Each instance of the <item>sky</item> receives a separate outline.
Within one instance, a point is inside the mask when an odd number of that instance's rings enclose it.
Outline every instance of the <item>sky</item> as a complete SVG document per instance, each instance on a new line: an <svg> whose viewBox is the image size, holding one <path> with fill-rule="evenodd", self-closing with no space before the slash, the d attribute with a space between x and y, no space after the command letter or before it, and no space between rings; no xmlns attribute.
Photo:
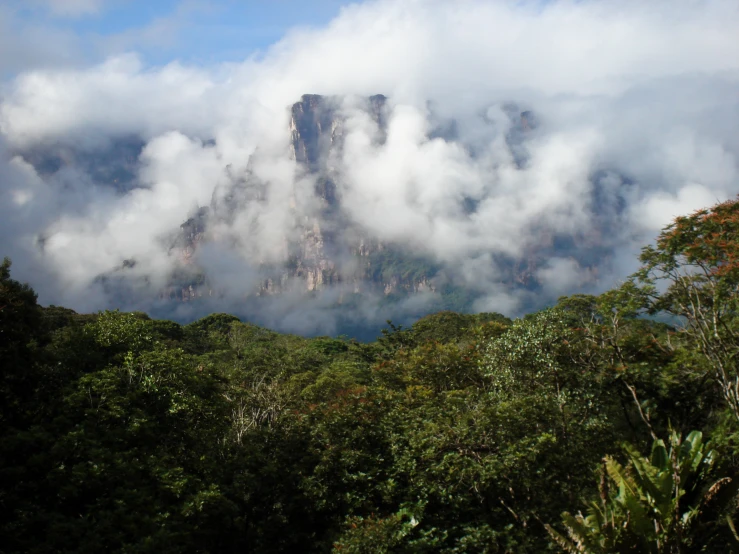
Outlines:
<svg viewBox="0 0 739 554"><path fill-rule="evenodd" d="M310 2L295 0L223 0L219 1L137 0L4 0L0 5L0 23L5 32L4 43L15 43L1 59L2 75L9 76L32 67L51 67L63 64L77 65L99 62L109 56L135 50L147 64L164 64L176 60L190 64L210 64L229 61L236 62L262 53L281 38L287 31L296 27L312 27L324 25L337 15L342 6L350 3L336 0L315 0Z"/></svg>
<svg viewBox="0 0 739 554"><path fill-rule="evenodd" d="M364 236L423 255L441 267L436 285L450 282L478 295L474 308L514 315L574 292L599 292L619 283L638 266L637 253L674 217L736 196L739 191L739 4L734 0L549 0L413 0L232 2L89 0L5 0L0 6L0 254L12 257L15 277L31 282L43 304L62 304L84 312L118 307L151 311L160 308L159 293L182 263L182 252L171 246L181 225L200 210L239 196L228 217L210 220L205 242L190 258L208 269L220 298L198 304L200 311L229 309L256 290L264 264L284 261L284 244L301 240L323 213L313 193L317 176L304 171L290 151L290 106L308 92L334 97L337 143L324 160L337 184L346 236ZM259 313L269 325L296 332L337 331L333 307L345 291L339 287L318 296L283 295ZM368 298L358 309L362 319L384 321L380 298ZM371 115L365 99L374 93L387 95L382 127ZM510 266L525 267L537 284L534 291L511 281ZM520 113L532 113L535 127L522 132ZM180 308L180 319L194 318L193 306ZM126 187L115 179L125 169ZM122 284L113 295L109 282Z"/></svg>

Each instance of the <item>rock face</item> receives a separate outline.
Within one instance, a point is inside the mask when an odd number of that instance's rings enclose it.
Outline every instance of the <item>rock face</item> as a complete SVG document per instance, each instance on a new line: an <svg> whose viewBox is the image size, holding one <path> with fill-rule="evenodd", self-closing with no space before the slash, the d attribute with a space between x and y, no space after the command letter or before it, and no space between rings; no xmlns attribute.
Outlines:
<svg viewBox="0 0 739 554"><path fill-rule="evenodd" d="M341 302L352 295L369 293L387 297L431 293L456 299L443 307L462 309L472 294L455 284L455 278L475 286L474 277L442 266L402 245L384 242L360 226L342 205L346 182L341 175L348 126L360 121L362 125L376 124L368 139L375 145L385 143L390 112L386 97L380 95L354 100L317 95L306 95L286 110L284 143L264 145L254 151L239 171L227 165L216 183L203 183L204 187L214 186L209 205L198 206L170 236L156 237L168 250L168 259L157 267L165 269L150 280L147 271L129 271L137 261L127 261L99 276L98 282L115 294L127 295L138 279L144 281L147 299L154 289L162 300L185 301L223 295L224 273L228 273L228 298L282 295L286 293L313 293L331 288ZM615 190L626 181L618 172L602 169L590 176L594 188L591 203L599 218L587 236L555 236L545 228L531 231L538 242L509 260L502 254L491 255L496 275L504 285L536 292L543 271L558 271L547 260L558 257L562 268L571 258L585 275L607 255L608 228L617 222L624 203ZM122 137L88 149L59 145L37 147L18 152L42 177L53 179L55 185L73 187L80 167L94 186L111 187L118 196L149 185L140 180L141 155L146 143L139 137ZM536 114L511 103L497 106L507 119L504 141L518 169L525 170L530 162L529 147L541 124ZM432 115L428 138L458 143L473 158L478 155L475 144L462 144L457 121ZM462 197L459 208L471 216L478 210L479 200ZM349 122L345 111L347 105L358 118ZM272 217L276 202L280 211L277 218ZM229 266L229 256L241 258Z"/></svg>
<svg viewBox="0 0 739 554"><path fill-rule="evenodd" d="M375 292L385 294L435 291L434 272L394 270L392 261L406 260L410 254L376 240L359 229L349 227L342 215L341 200L336 183L337 175L330 162L340 151L343 145L344 121L340 111L340 99L315 95L304 95L290 110L288 155L314 184L313 195L318 207L310 217L296 215L295 234L277 249L271 262L261 264L262 280L252 293L258 296L276 295L292 290L312 292L339 285L343 295L347 293ZM209 230L215 228L220 221L232 225L237 215L251 203L265 201L268 186L255 176L253 168L260 154L257 150L250 160L245 175L231 177L231 185L215 190L210 206L198 209L182 226L172 243L171 253L181 260L182 270L175 283L163 293L162 297L186 301L216 293L206 283L207 267L193 268L193 253L209 241ZM383 135L386 122L386 98L380 94L366 99L365 110L377 124ZM191 283L182 280L182 275L190 275Z"/></svg>
<svg viewBox="0 0 739 554"><path fill-rule="evenodd" d="M341 176L335 166L342 153L346 124L341 98L305 95L289 109L289 123L285 131L290 140L286 155L295 163L297 182L310 183L309 192L293 190L288 202L294 208L292 234L278 239L271 237L269 259L260 259L264 252L255 254L254 260L259 267L259 280L249 294L256 296L271 296L293 291L309 293L330 288L340 290L340 299L349 294L372 293L385 296L437 292L448 295L451 287L443 268L395 244L384 243L349 222L342 209ZM164 297L186 301L219 293L211 288L206 277L212 268L195 266L194 253L216 236L219 225L241 229L241 233L250 233L248 225L239 227L237 220L253 206L263 205L270 193L270 184L260 179L255 168L265 162L258 148L251 157L244 174L234 175L226 168L230 183L215 190L210 206L200 208L184 223L173 241L172 253L183 262ZM543 232L538 245L517 259L495 261L504 273L500 278L513 286L534 290L538 287L537 274L549 256L570 256L583 250L582 241L566 243ZM518 168L526 168L528 161L527 140L539 125L536 114L508 103L503 108L511 123L505 140ZM377 140L384 142L387 118L387 99L380 94L365 99L360 109L378 126ZM453 141L457 124L448 121L431 134ZM310 211L296 208L300 202L312 204ZM471 213L476 209L472 202L468 207ZM230 239L239 242L238 234ZM460 290L452 294L460 298Z"/></svg>
<svg viewBox="0 0 739 554"><path fill-rule="evenodd" d="M159 279L153 286L161 299L184 302L221 295L222 258L220 248L248 259L246 270L230 268L238 296L274 296L292 292L309 294L329 289L338 291L339 302L353 294L370 294L389 297L429 293L466 298L470 295L455 289L443 267L401 245L383 242L353 221L342 206L342 161L348 125L344 98L307 94L286 110L289 117L284 132L286 147L276 151L257 148L250 156L243 171L224 167L224 178L215 184L210 204L197 207L172 235L162 238L174 268L162 288ZM92 151L59 145L19 152L43 177L52 177L63 185L77 174L68 167L81 167L96 186L111 186L120 196L144 185L139 178L139 159L146 143L138 137L123 137L102 145ZM538 285L537 276L550 256L576 256L579 262L587 261L589 247L596 257L598 240L554 237L542 230L537 244L516 259L494 259L502 281L514 287L535 290ZM500 106L510 124L504 139L518 169L525 169L529 162L528 143L540 124L536 114L510 103ZM384 95L352 100L350 110L363 112L361 119L376 125L371 140L385 143L390 108ZM275 195L275 182L265 167L289 165L294 175L284 179L293 190L281 190L278 201L284 218L269 228ZM100 276L99 281L112 291L127 291L130 264L124 263ZM451 118L435 121L428 138L454 142L459 139L458 123ZM613 198L603 194L592 199L601 214L613 209ZM470 215L477 210L476 200L464 198L463 209ZM613 177L605 171L592 177L605 183ZM607 185L593 190L610 190ZM210 247L217 252L205 255ZM270 212L260 220L258 214Z"/></svg>

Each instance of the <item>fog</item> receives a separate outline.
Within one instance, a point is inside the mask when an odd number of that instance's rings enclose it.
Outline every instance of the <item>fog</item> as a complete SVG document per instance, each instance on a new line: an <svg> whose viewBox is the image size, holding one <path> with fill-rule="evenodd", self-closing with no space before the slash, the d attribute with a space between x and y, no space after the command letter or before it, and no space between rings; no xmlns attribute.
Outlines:
<svg viewBox="0 0 739 554"><path fill-rule="evenodd" d="M309 334L342 332L351 326L412 318L435 306L435 293L428 290L391 304L371 290L350 304L342 304L353 289L348 283L324 287L320 294L293 289L267 298L254 296L267 268L284 262L286 245L298 240L325 207L315 195L316 176L290 156L290 106L307 93L331 96L342 123L342 142L324 162L335 180L344 228L422 256L440 268L435 277L474 293L473 309L516 315L572 292L602 292L636 269L638 252L674 217L738 194L739 112L739 8L735 2L589 1L520 2L395 0L352 4L324 27L293 30L257 57L216 66L146 66L135 52L121 52L98 64L71 63L31 64L3 83L0 99L0 254L12 257L14 277L31 283L42 302L88 311L112 308L139 309L185 321L213 311L226 311L282 329ZM184 253L176 241L182 225L202 208L233 200L225 194L248 175L262 185L257 194L232 203L228 217L211 220L196 250ZM175 268L205 267L211 292L188 304L163 298ZM511 266L536 258L529 272L537 286L525 286L511 278ZM382 126L366 110L367 96L386 95ZM97 10L98 2L78 1L57 9ZM33 52L55 51L52 34ZM352 264L338 255L336 264Z"/></svg>

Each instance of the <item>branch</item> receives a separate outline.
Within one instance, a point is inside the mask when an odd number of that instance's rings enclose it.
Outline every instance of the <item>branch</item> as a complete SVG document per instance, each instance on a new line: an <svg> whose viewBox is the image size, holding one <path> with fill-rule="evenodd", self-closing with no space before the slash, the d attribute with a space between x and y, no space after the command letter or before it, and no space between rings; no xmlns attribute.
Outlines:
<svg viewBox="0 0 739 554"><path fill-rule="evenodd" d="M638 411L642 420L648 428L651 436L654 441L659 440L648 418L642 409L635 388L624 381L625 385L632 395L635 403L638 409Z"/></svg>

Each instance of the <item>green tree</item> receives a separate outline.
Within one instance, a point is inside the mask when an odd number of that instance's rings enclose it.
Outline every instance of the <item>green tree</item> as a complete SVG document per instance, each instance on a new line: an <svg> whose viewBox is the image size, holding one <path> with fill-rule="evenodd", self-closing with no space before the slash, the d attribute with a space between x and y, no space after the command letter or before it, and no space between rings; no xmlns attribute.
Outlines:
<svg viewBox="0 0 739 554"><path fill-rule="evenodd" d="M41 311L37 304L36 293L27 285L14 280L10 276L11 261L6 257L0 265L0 398L4 406L0 414L0 426L19 425L26 414L22 405L34 394L34 389L38 386L36 360L32 343L40 338L41 318Z"/></svg>
<svg viewBox="0 0 739 554"><path fill-rule="evenodd" d="M655 245L644 248L641 255L642 267L631 282L639 285L644 308L651 314L663 313L675 317L681 332L707 360L731 413L739 420L739 252L739 200L732 200L696 212L691 215L677 218L659 234Z"/></svg>

